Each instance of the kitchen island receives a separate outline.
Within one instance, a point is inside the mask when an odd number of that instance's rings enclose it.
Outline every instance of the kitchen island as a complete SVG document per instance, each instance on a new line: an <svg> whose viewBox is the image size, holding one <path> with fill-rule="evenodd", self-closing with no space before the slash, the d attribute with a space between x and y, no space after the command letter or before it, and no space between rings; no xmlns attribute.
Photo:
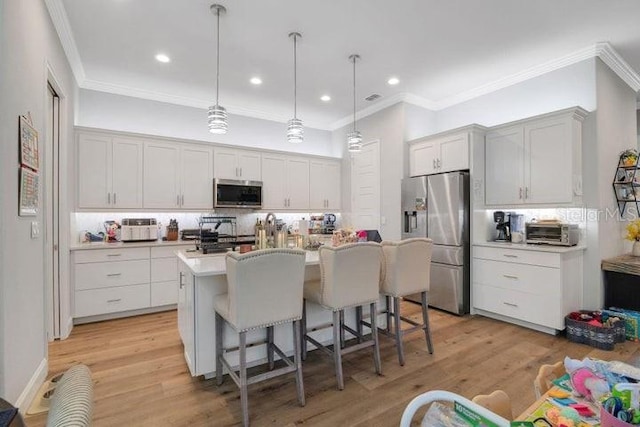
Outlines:
<svg viewBox="0 0 640 427"><path fill-rule="evenodd" d="M204 375L206 379L215 376L215 324L214 301L218 296L227 292L225 254L202 257L183 251L177 251L179 276L178 317L179 332L184 346L184 355L192 376ZM307 304L307 327L317 329L313 337L324 344L329 344L332 340L331 320L332 312L314 304ZM249 366L259 365L267 361L266 347L264 343L266 336L266 330L257 330L247 333L247 361ZM275 326L275 343L288 355L293 355L292 338L292 330L289 324ZM225 324L224 339L228 359L233 366L238 366L237 346L239 336L229 325ZM320 274L318 251L306 251L305 281L319 280ZM345 323L355 330L355 308L345 310ZM382 313L378 318L378 325L386 327L386 316ZM378 307L379 313L383 308L382 298ZM346 339L352 338L347 332ZM368 333L366 326L363 332ZM315 348L310 345L309 349Z"/></svg>

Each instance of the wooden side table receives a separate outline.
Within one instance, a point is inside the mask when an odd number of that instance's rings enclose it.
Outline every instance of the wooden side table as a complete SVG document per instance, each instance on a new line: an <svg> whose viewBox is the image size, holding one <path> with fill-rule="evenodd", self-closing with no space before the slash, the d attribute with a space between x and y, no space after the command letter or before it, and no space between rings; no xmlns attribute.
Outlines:
<svg viewBox="0 0 640 427"><path fill-rule="evenodd" d="M640 258L629 254L626 254L613 258L602 260L601 267L604 274L604 308L617 307L631 310L640 311Z"/></svg>

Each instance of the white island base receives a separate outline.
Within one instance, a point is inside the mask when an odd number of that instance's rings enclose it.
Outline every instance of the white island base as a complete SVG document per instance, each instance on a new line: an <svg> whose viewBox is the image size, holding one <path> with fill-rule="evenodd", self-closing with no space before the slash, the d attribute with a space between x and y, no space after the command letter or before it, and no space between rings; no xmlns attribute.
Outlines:
<svg viewBox="0 0 640 427"><path fill-rule="evenodd" d="M184 355L192 376L204 375L207 379L215 376L215 324L214 301L218 296L227 292L227 284L225 264L225 255L192 258L181 251L178 255L178 268L180 276L178 307L178 323L179 331L184 347ZM311 335L322 344L332 343L332 312L312 303L307 303L307 329L320 328ZM266 346L264 344L266 337L266 329L247 332L247 358L248 366L256 366L267 362ZM293 332L291 324L274 326L275 344L288 355L293 355ZM224 334L225 348L229 349L226 356L232 366L238 366L238 334L229 325L225 325ZM318 280L320 276L318 253L307 251L306 261L305 281ZM345 310L345 324L355 329L355 308ZM382 314L378 316L378 327L386 327L386 316ZM380 313L384 308L384 301L382 298L377 306ZM346 339L354 338L346 332ZM368 333L369 329L364 326L364 333ZM309 350L316 348L309 344Z"/></svg>

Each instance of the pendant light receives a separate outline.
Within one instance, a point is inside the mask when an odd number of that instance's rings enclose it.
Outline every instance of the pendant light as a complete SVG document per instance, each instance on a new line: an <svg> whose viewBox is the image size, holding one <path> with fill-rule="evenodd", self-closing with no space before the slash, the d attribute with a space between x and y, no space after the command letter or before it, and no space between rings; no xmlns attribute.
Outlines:
<svg viewBox="0 0 640 427"><path fill-rule="evenodd" d="M301 120L297 118L297 39L302 37L300 33L296 32L289 33L289 38L293 38L294 51L294 117L288 121L287 134L288 143L299 143L303 142L304 136L304 128Z"/></svg>
<svg viewBox="0 0 640 427"><path fill-rule="evenodd" d="M215 105L209 107L208 114L208 120L209 132L216 134L226 134L228 129L227 118L227 113L225 108L219 105L218 98L219 100L219 71L220 57L219 53L220 35L220 15L227 12L224 6L217 4L212 4L210 7L210 11L217 16L216 65L216 100Z"/></svg>
<svg viewBox="0 0 640 427"><path fill-rule="evenodd" d="M356 61L361 57L357 54L353 54L349 56L349 61L353 63L353 131L347 134L348 151L352 153L356 153L361 151L362 145L362 136L360 132L356 130Z"/></svg>

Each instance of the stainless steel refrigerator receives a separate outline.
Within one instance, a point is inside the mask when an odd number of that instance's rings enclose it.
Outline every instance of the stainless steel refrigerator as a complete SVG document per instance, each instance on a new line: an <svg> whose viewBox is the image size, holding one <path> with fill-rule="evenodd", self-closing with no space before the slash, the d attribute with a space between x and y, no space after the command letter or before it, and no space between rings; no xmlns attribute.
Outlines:
<svg viewBox="0 0 640 427"><path fill-rule="evenodd" d="M469 217L469 172L453 172L405 179L402 182L402 208L403 222L402 238L423 237L430 237L434 242L431 266L430 290L428 294L428 305L459 315L469 313L470 305L470 258ZM407 297L411 301L420 302L420 294Z"/></svg>

